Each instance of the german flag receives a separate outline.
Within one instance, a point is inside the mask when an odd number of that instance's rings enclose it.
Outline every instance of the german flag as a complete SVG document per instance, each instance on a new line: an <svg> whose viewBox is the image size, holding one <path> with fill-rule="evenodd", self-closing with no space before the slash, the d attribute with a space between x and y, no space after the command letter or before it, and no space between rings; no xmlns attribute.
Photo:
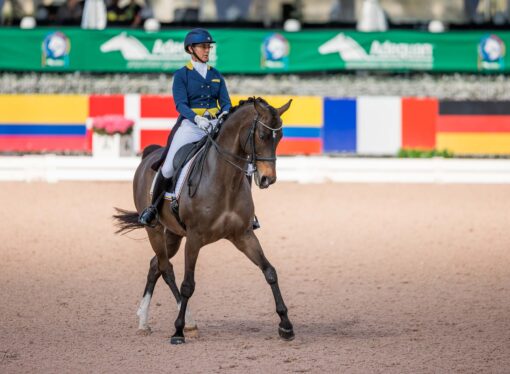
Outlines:
<svg viewBox="0 0 510 374"><path fill-rule="evenodd" d="M452 101L444 100L439 102L439 113L436 130L436 144L438 149L447 149L458 155L501 154L510 154L510 101Z"/></svg>

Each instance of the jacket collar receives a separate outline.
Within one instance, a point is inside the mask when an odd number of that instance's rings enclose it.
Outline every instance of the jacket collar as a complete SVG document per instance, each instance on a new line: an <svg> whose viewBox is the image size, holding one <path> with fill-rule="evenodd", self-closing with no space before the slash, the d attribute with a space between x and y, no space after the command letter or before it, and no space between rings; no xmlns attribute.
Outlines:
<svg viewBox="0 0 510 374"><path fill-rule="evenodd" d="M194 70L194 69L193 65L191 61L187 61L189 62L185 65L189 70ZM207 69L210 70L211 68L211 66L209 65L207 65Z"/></svg>
<svg viewBox="0 0 510 374"><path fill-rule="evenodd" d="M202 81L208 81L210 78L211 80L209 72L211 68L211 66L209 65L207 65L207 71L208 71L205 78L195 69L191 61L190 61L186 64L186 68L192 72L193 76L194 76L198 77L194 79L198 79Z"/></svg>

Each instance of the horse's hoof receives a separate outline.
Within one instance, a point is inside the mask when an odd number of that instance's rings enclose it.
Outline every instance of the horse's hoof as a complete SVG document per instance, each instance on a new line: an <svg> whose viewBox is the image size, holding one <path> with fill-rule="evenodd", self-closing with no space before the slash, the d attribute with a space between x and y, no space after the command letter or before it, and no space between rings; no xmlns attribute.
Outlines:
<svg viewBox="0 0 510 374"><path fill-rule="evenodd" d="M185 338L180 336L172 336L170 342L173 345L177 345L184 344L185 342Z"/></svg>
<svg viewBox="0 0 510 374"><path fill-rule="evenodd" d="M294 339L295 337L293 330L294 329L287 329L280 327L279 327L278 331L281 338L286 341L290 341Z"/></svg>
<svg viewBox="0 0 510 374"><path fill-rule="evenodd" d="M184 328L184 332L190 332L197 331L198 329L197 325L193 325L189 326L187 324Z"/></svg>
<svg viewBox="0 0 510 374"><path fill-rule="evenodd" d="M147 336L151 335L152 331L150 327L145 327L147 328L138 329L137 331L137 335L142 336Z"/></svg>
<svg viewBox="0 0 510 374"><path fill-rule="evenodd" d="M186 328L184 328L184 333L186 337L191 338L197 338L198 336L198 328L195 326Z"/></svg>

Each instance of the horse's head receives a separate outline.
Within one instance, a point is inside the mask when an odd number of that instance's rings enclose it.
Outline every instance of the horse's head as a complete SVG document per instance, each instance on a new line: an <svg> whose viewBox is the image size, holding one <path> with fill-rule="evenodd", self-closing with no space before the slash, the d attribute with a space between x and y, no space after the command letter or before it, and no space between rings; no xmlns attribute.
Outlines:
<svg viewBox="0 0 510 374"><path fill-rule="evenodd" d="M122 32L122 33L118 35L111 38L100 46L100 49L102 53L120 50L122 46L128 39L128 38L125 32Z"/></svg>
<svg viewBox="0 0 510 374"><path fill-rule="evenodd" d="M261 98L256 98L254 102L255 115L248 139L250 141L249 150L250 159L256 165L255 180L256 184L261 188L267 188L276 181L276 149L283 134L281 115L289 109L292 99L280 108L274 108Z"/></svg>

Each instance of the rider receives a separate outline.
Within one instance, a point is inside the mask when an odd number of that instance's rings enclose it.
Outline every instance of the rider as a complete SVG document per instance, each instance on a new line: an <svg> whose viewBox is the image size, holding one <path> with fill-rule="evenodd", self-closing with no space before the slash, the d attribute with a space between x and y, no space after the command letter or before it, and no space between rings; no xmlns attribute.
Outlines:
<svg viewBox="0 0 510 374"><path fill-rule="evenodd" d="M145 225L151 225L157 216L159 197L166 189L169 184L174 172L173 165L173 158L179 149L186 144L198 141L205 136L207 131L217 123L220 118L227 114L232 105L224 79L218 70L207 64L211 50L215 42L208 31L199 27L190 31L186 36L184 42L184 50L191 55L191 60L174 74L172 91L176 107L180 115L175 127L173 137L163 165L157 174L151 204L140 214L139 222ZM255 217L254 228L259 228L258 222Z"/></svg>

